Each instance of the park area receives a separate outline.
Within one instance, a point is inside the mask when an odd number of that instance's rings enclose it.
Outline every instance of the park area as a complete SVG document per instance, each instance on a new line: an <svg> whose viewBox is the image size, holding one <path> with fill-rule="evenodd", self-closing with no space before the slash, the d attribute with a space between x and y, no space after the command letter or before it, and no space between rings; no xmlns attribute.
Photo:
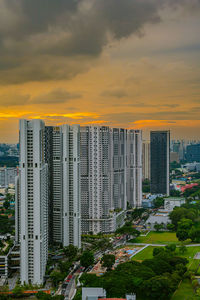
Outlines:
<svg viewBox="0 0 200 300"><path fill-rule="evenodd" d="M177 246L175 251L175 255L187 258L189 262L187 266L189 270L193 272L196 276L200 276L200 270L199 266L200 262L200 257L198 253L200 253L200 246L187 245L185 253L181 253L179 246L179 242L177 241L175 233L160 233L152 232L145 237L139 237L137 240L138 243L143 243L159 245L165 244L168 245L173 243L178 245ZM178 288L173 295L171 299L174 300L200 300L200 296L195 295L194 288L192 287L191 280L185 278L180 284ZM140 262L146 259L153 259L153 252L154 248L159 248L163 246L156 246L150 245L145 248L131 258L133 260L140 261Z"/></svg>
<svg viewBox="0 0 200 300"><path fill-rule="evenodd" d="M145 236L139 236L138 238L131 240L131 242L138 243L155 244L171 244L173 243L180 244L180 243L177 238L175 232L157 232L151 231Z"/></svg>

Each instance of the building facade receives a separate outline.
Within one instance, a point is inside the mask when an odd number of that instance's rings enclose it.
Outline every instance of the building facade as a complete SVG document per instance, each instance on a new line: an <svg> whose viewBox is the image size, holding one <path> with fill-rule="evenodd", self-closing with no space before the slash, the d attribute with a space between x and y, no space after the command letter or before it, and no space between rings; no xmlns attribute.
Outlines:
<svg viewBox="0 0 200 300"><path fill-rule="evenodd" d="M194 144L192 145L188 145L186 149L186 158L187 162L200 162L200 144Z"/></svg>
<svg viewBox="0 0 200 300"><path fill-rule="evenodd" d="M142 131L140 130L128 130L127 133L127 200L131 207L141 207L142 205Z"/></svg>
<svg viewBox="0 0 200 300"><path fill-rule="evenodd" d="M86 127L81 127L81 134L80 138L81 148L81 201L82 231L86 233L91 232L95 233L102 232L107 232L109 229L107 225L108 220L110 217L110 210L113 209L112 197L111 172L111 143L112 139L111 130L109 127L104 127L88 126Z"/></svg>
<svg viewBox="0 0 200 300"><path fill-rule="evenodd" d="M151 179L150 190L152 194L160 194L169 195L169 174L170 152L170 131L151 131L150 136L150 142L151 164Z"/></svg>
<svg viewBox="0 0 200 300"><path fill-rule="evenodd" d="M67 246L71 244L80 248L81 246L81 240L80 207L80 127L77 125L72 126L66 125L61 126L46 127L46 134L45 157L48 166L49 204L49 238L51 243L58 243Z"/></svg>
<svg viewBox="0 0 200 300"><path fill-rule="evenodd" d="M126 184L126 175L127 177L126 168L126 140L127 134L126 129L118 128L113 128L111 132L112 137L111 142L111 159L112 161L111 168L112 166L111 173L112 195L113 199L113 204L114 208L119 208L125 210L127 205Z"/></svg>
<svg viewBox="0 0 200 300"><path fill-rule="evenodd" d="M18 216L20 232L19 231L20 254L20 279L22 283L42 284L45 273L47 259L48 257L48 177L48 170L45 161L45 127L44 123L40 120L26 121L28 120L20 120L20 141L19 186L19 194L20 196L18 201L19 209L19 216Z"/></svg>
<svg viewBox="0 0 200 300"><path fill-rule="evenodd" d="M16 177L18 172L17 168L9 168L4 167L0 168L0 186L3 187L7 187L11 184L15 185L15 177Z"/></svg>
<svg viewBox="0 0 200 300"><path fill-rule="evenodd" d="M142 146L142 174L143 180L146 179L150 180L150 141L143 141Z"/></svg>
<svg viewBox="0 0 200 300"><path fill-rule="evenodd" d="M132 207L141 207L142 197L142 136L141 131L133 130L126 131L127 129L91 126L81 127L81 204L82 226L82 231L85 233L91 232L95 233L102 232L110 232L115 230L113 225L117 223L113 220L117 218L117 213L126 209L127 205L127 199Z"/></svg>

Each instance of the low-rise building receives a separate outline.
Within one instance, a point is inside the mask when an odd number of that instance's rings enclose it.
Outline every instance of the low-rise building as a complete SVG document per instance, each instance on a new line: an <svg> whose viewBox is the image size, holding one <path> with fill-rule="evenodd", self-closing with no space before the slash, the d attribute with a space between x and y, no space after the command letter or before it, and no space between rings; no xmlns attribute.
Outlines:
<svg viewBox="0 0 200 300"><path fill-rule="evenodd" d="M179 207L183 204L185 204L185 198L181 197L182 198L176 197L168 197L170 198L165 198L164 201L164 206L165 210L169 211L169 212L173 211L174 207Z"/></svg>
<svg viewBox="0 0 200 300"><path fill-rule="evenodd" d="M155 225L160 224L158 225L163 225L162 231L163 230L167 230L167 225L171 223L171 220L170 220L167 212L159 212L154 215L151 215L147 220L145 224L146 224L146 228L151 231L155 231L156 229L155 230Z"/></svg>
<svg viewBox="0 0 200 300"><path fill-rule="evenodd" d="M90 288L82 288L82 300L100 300L98 299L105 300L112 300L110 299L117 300L115 299L122 300L136 300L136 295L134 294L126 295L126 297L125 299L117 298L106 298L106 291L102 288L96 287L92 288L88 287Z"/></svg>

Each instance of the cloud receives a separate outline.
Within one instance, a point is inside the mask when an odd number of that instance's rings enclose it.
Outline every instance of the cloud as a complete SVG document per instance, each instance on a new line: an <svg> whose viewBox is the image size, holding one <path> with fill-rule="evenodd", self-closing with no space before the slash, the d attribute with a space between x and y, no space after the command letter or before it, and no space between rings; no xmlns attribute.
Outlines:
<svg viewBox="0 0 200 300"><path fill-rule="evenodd" d="M105 46L109 44L111 40L119 40L130 37L133 34L140 36L144 35L144 27L148 24L154 24L161 21L160 12L167 4L174 6L183 5L190 8L190 11L197 11L200 2L196 0L130 0L63 0L57 1L53 0L0 0L0 84L18 83L30 81L69 79L75 76L81 72L87 71L91 66L92 58L97 58L102 52Z"/></svg>
<svg viewBox="0 0 200 300"><path fill-rule="evenodd" d="M64 103L70 100L74 99L78 99L82 97L82 95L78 93L71 93L63 89L56 89L46 94L43 94L32 99L31 100L30 102L33 104L55 104Z"/></svg>
<svg viewBox="0 0 200 300"><path fill-rule="evenodd" d="M8 93L0 95L0 105L1 107L18 106L27 104L30 98L30 96L28 95L24 95L11 92Z"/></svg>
<svg viewBox="0 0 200 300"><path fill-rule="evenodd" d="M106 97L122 98L127 96L127 92L125 90L121 89L116 89L112 90L106 90L101 93L101 96Z"/></svg>

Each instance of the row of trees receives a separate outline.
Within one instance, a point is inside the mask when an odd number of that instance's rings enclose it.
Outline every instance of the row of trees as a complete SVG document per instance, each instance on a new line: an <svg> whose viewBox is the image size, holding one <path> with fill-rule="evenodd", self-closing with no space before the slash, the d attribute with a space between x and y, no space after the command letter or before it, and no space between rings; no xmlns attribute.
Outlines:
<svg viewBox="0 0 200 300"><path fill-rule="evenodd" d="M171 212L169 216L172 222L171 226L170 224L171 229L176 231L177 238L181 241L186 241L184 240L190 239L194 242L200 242L200 227L199 216L199 212L197 209L191 208L179 207L175 207L173 211Z"/></svg>

